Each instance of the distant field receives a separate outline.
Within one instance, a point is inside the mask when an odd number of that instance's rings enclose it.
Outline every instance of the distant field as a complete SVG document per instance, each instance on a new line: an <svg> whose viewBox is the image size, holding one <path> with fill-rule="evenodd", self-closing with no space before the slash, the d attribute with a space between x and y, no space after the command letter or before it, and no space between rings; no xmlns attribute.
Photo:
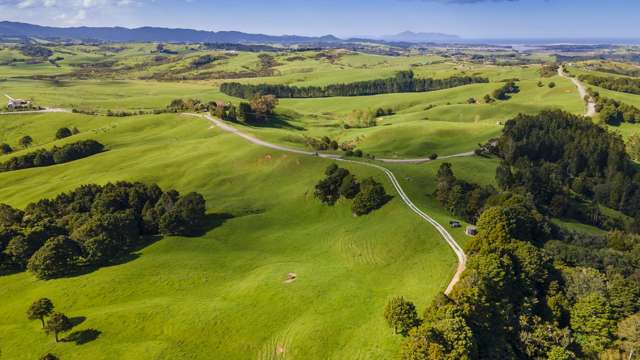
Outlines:
<svg viewBox="0 0 640 360"><path fill-rule="evenodd" d="M214 87L209 84L193 83L178 83L131 80L115 80L111 81L101 80L27 80L21 79L0 81L0 93L7 93L14 97L19 98L33 99L35 103L42 106L53 107L106 110L149 110L166 107L174 98L199 98L205 100L224 99L225 95L217 93Z"/></svg>

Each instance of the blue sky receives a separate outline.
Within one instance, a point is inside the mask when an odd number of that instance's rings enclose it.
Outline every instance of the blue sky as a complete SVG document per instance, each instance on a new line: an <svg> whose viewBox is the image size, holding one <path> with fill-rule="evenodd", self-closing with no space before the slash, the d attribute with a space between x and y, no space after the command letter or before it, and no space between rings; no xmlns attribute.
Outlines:
<svg viewBox="0 0 640 360"><path fill-rule="evenodd" d="M212 30L234 30L259 33L312 35L333 34L343 37L359 35L378 35L398 33L405 30L454 34L469 38L557 37L569 38L617 37L640 38L640 1L634 0L374 0L137 0L0 0L0 20L22 21L46 25L67 26L124 26L129 27L148 26L179 27Z"/></svg>

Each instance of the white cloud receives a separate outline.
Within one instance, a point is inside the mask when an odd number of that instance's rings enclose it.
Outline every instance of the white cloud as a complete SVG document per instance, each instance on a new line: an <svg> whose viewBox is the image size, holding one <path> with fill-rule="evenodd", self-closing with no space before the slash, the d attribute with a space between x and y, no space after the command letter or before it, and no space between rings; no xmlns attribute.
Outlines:
<svg viewBox="0 0 640 360"><path fill-rule="evenodd" d="M46 23L43 19L47 19L54 20L52 24L60 24L71 25L86 24L88 19L94 19L99 18L105 14L118 15L125 15L131 12L131 9L138 7L144 1L154 1L152 0L0 0L0 14L4 15L2 20L9 19L13 20L31 22L39 24Z"/></svg>

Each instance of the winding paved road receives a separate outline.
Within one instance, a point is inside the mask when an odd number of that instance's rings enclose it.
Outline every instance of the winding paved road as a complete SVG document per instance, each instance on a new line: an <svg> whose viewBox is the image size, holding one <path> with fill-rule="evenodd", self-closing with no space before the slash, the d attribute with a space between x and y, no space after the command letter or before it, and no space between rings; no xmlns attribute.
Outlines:
<svg viewBox="0 0 640 360"><path fill-rule="evenodd" d="M345 159L338 155L312 152L274 144L259 139L208 115L190 114L183 115L193 116L209 120L212 124L224 131L228 132L243 138L253 144L281 151L310 156L333 159L337 161L346 162L371 167L382 171L388 178L404 203L415 213L430 224L437 230L457 256L458 262L457 270L445 291L445 295L449 295L455 285L459 280L465 268L467 259L463 249L455 240L451 234L443 226L430 216L418 208L405 193L394 174L388 169L382 166L368 162ZM396 160L392 162L415 162L420 159L414 159L412 160ZM467 155L453 155L456 156L469 156ZM418 162L423 162L426 160L422 159Z"/></svg>
<svg viewBox="0 0 640 360"><path fill-rule="evenodd" d="M572 81L577 88L580 95L583 100L589 95L584 85L577 79L568 75L564 71L562 64L558 69L558 75L571 81ZM597 115L596 109L596 105L594 100L592 97L588 97L587 104L587 108L585 116L589 117L593 117Z"/></svg>

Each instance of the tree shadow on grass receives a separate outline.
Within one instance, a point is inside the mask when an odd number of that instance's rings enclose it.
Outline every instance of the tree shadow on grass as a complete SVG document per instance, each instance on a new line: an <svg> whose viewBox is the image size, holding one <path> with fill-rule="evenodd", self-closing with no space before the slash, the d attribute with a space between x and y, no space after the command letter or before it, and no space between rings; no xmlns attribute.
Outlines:
<svg viewBox="0 0 640 360"><path fill-rule="evenodd" d="M199 237L204 235L210 231L224 224L226 221L235 217L233 214L225 213L216 213L212 214L206 214L201 226L197 229L194 229L192 233L188 236L193 237Z"/></svg>
<svg viewBox="0 0 640 360"><path fill-rule="evenodd" d="M253 127L260 128L271 128L293 130L305 130L305 128L300 126L295 125L290 122L294 119L293 116L286 114L279 114L281 113L269 116L266 118L249 122L247 124Z"/></svg>
<svg viewBox="0 0 640 360"><path fill-rule="evenodd" d="M138 242L125 253L104 263L80 266L72 272L59 278L72 278L88 274L103 268L122 265L137 259L141 256L140 251L164 238L164 235L148 235L146 236L141 236ZM187 237L199 237L220 226L226 221L235 217L233 214L225 213L216 213L214 214L206 214L201 226L193 230Z"/></svg>
<svg viewBox="0 0 640 360"><path fill-rule="evenodd" d="M82 345L90 342L96 340L100 336L102 332L98 330L94 329L86 329L84 330L74 331L63 339L64 342L74 342L78 345Z"/></svg>
<svg viewBox="0 0 640 360"><path fill-rule="evenodd" d="M86 317L82 316L76 316L78 317L73 317L69 318L70 324L71 322L72 327L75 327L81 324L85 321L86 321Z"/></svg>

